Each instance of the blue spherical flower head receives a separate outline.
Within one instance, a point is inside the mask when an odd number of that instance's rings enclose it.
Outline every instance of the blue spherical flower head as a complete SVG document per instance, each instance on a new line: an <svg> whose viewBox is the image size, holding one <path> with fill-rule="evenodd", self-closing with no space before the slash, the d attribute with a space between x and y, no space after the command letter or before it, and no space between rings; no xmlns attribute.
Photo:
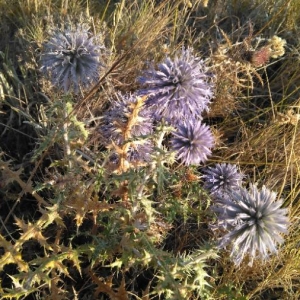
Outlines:
<svg viewBox="0 0 300 300"><path fill-rule="evenodd" d="M189 122L178 126L177 131L173 132L173 136L171 140L172 149L177 152L177 158L181 160L185 165L189 165L194 164L194 165L199 164L206 161L208 156L211 155L211 149L214 145L214 138L210 129L207 125L203 124L199 121L193 123Z"/></svg>
<svg viewBox="0 0 300 300"><path fill-rule="evenodd" d="M222 194L228 192L237 188L241 185L244 175L238 170L236 165L224 163L216 164L215 167L208 167L204 172L203 178L204 180L204 187L212 194L216 194L220 193Z"/></svg>
<svg viewBox="0 0 300 300"><path fill-rule="evenodd" d="M138 92L142 95L148 95L147 105L151 106L157 119L161 121L162 117L173 125L176 125L183 120L200 119L203 111L208 110L208 106L213 95L212 86L209 82L209 77L203 60L201 60L193 55L191 48L186 49L182 48L182 52L173 59L167 57L163 63L159 64L157 70L151 69L144 72L144 76L140 77L139 81L144 88Z"/></svg>
<svg viewBox="0 0 300 300"><path fill-rule="evenodd" d="M109 110L105 113L100 131L104 139L103 143L107 146L115 145L114 148L120 147L126 151L127 160L131 162L148 161L150 160L152 149L153 147L151 142L147 138L153 131L152 113L144 105L144 101L133 94L123 94L119 93L117 100L112 102L112 105Z"/></svg>
<svg viewBox="0 0 300 300"><path fill-rule="evenodd" d="M221 238L219 246L225 248L228 244L232 244L231 257L236 265L239 265L245 256L248 255L250 260L250 266L255 258L259 257L266 260L269 256L269 253L277 253L277 244L283 243L283 239L279 233L287 233L288 222L287 209L281 208L282 204L282 199L276 201L276 193L271 191L264 186L259 190L256 185L251 185L249 191L242 187L231 191L215 209L218 215L220 223L228 232Z"/></svg>
<svg viewBox="0 0 300 300"><path fill-rule="evenodd" d="M99 69L101 65L99 58L104 47L97 42L97 37L93 36L88 32L88 28L84 25L78 26L74 29L68 29L64 31L58 30L55 31L49 41L44 45L44 49L41 57L42 71L49 74L53 85L67 92L73 90L76 94L79 90L79 87L86 88L99 79Z"/></svg>

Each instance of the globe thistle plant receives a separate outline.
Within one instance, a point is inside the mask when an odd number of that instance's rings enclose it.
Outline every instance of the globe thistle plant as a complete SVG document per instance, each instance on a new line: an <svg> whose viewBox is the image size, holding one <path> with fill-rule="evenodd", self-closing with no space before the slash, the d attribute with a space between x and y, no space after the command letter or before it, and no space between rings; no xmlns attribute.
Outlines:
<svg viewBox="0 0 300 300"><path fill-rule="evenodd" d="M203 178L204 180L204 188L208 190L212 194L222 194L228 192L237 188L241 185L244 175L239 172L236 165L223 163L221 164L216 164L215 167L208 167L204 172Z"/></svg>
<svg viewBox="0 0 300 300"><path fill-rule="evenodd" d="M104 139L103 141L106 146L114 148L119 156L125 154L121 152L126 152L126 159L131 162L148 161L152 150L152 143L146 138L153 132L152 114L144 105L145 97L140 98L133 94L123 94L119 93L117 101L113 102L111 107L104 115L102 124L100 128L100 132Z"/></svg>
<svg viewBox="0 0 300 300"><path fill-rule="evenodd" d="M276 201L276 193L271 191L264 186L259 190L256 185L251 185L249 191L241 186L235 190L231 190L218 205L214 208L218 215L219 221L219 225L222 225L228 232L221 238L219 246L222 248L227 246L228 244L232 244L231 257L238 266L247 254L250 260L249 264L252 265L254 258L259 257L263 259L267 259L270 253L277 253L277 244L283 243L283 239L279 233L287 233L288 222L287 209L281 208L282 204L282 199Z"/></svg>
<svg viewBox="0 0 300 300"><path fill-rule="evenodd" d="M73 90L76 94L79 90L79 87L86 88L94 82L98 80L99 76L99 69L101 65L99 58L101 50L105 47L97 42L98 37L93 36L88 32L88 28L84 25L79 25L74 29L68 29L63 31L57 30L53 33L49 41L45 43L41 58L42 71L49 74L53 85L67 92Z"/></svg>
<svg viewBox="0 0 300 300"><path fill-rule="evenodd" d="M144 72L144 76L140 77L139 81L143 87L139 92L142 95L148 95L147 105L151 106L157 119L163 118L173 125L177 124L183 120L200 119L203 111L208 110L208 106L213 95L212 86L209 82L209 77L207 74L204 61L193 55L191 48L185 49L183 48L180 55L175 56L174 60L167 57L164 62L158 65L158 69L150 69Z"/></svg>
<svg viewBox="0 0 300 300"><path fill-rule="evenodd" d="M207 158L211 153L211 149L214 145L214 138L210 129L207 125L203 124L199 121L193 123L189 122L178 126L177 131L173 132L173 136L171 140L172 149L177 152L177 158L181 160L185 165L198 164L207 160Z"/></svg>

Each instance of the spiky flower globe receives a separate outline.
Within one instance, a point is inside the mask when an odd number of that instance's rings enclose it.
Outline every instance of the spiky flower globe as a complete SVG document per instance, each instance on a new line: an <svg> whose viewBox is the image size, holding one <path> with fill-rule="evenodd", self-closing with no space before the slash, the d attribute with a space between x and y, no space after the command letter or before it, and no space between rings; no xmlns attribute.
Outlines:
<svg viewBox="0 0 300 300"><path fill-rule="evenodd" d="M86 88L99 79L99 69L101 65L99 57L104 47L98 40L98 37L93 36L89 33L87 25L79 25L75 28L71 29L67 29L63 31L59 30L54 31L49 41L45 43L41 58L42 72L49 74L53 85L65 92L74 91L76 94L79 90L79 87Z"/></svg>
<svg viewBox="0 0 300 300"><path fill-rule="evenodd" d="M241 185L244 175L240 173L236 165L224 163L220 163L222 164L217 164L213 167L208 167L204 172L203 178L204 182L204 188L208 190L212 194L222 194L228 192L237 188Z"/></svg>
<svg viewBox="0 0 300 300"><path fill-rule="evenodd" d="M144 72L144 76L141 76L138 80L143 87L139 92L142 95L148 95L147 105L151 106L158 121L163 118L173 125L175 125L184 120L201 119L201 114L204 110L208 110L208 106L213 96L212 86L209 82L209 78L204 61L193 55L191 48L186 49L182 48L182 52L173 59L167 57L163 63L159 64L157 70L151 69Z"/></svg>
<svg viewBox="0 0 300 300"><path fill-rule="evenodd" d="M184 124L178 125L177 130L173 132L173 136L171 140L172 149L176 152L178 160L179 159L186 165L196 165L206 161L208 156L211 155L211 149L214 145L214 138L210 129L207 125L203 124L199 121L195 122L188 122Z"/></svg>
<svg viewBox="0 0 300 300"><path fill-rule="evenodd" d="M249 265L251 266L255 258L258 257L264 260L268 259L270 253L277 253L277 244L281 244L284 240L279 233L287 233L288 224L287 209L281 207L283 202L282 199L276 201L276 193L271 191L264 186L259 190L256 185L251 185L249 191L242 187L232 191L213 209L218 213L219 224L228 231L220 240L219 246L222 248L232 244L231 257L236 265L240 265L245 256L249 255Z"/></svg>
<svg viewBox="0 0 300 300"><path fill-rule="evenodd" d="M122 94L117 94L117 100L112 101L112 106L106 112L103 118L102 124L100 128L100 132L103 138L103 143L110 148L120 147L127 152L127 159L132 162L135 161L149 161L152 148L152 144L149 140L149 136L153 130L152 114L144 105L144 99L138 97L134 94Z"/></svg>

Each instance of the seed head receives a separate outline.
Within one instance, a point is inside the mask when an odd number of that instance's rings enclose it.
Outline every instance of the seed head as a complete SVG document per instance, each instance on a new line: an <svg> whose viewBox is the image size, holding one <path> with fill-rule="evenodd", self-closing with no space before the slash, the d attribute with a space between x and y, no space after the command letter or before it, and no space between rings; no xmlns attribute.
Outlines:
<svg viewBox="0 0 300 300"><path fill-rule="evenodd" d="M217 194L221 193L222 194L228 192L237 188L241 185L244 175L239 172L236 165L223 163L221 164L216 164L215 167L208 167L204 172L206 173L203 175L204 183L204 187L212 194Z"/></svg>
<svg viewBox="0 0 300 300"><path fill-rule="evenodd" d="M251 185L249 191L242 187L230 191L218 205L213 209L218 213L219 224L229 232L221 238L219 246L225 248L228 244L232 244L231 257L238 266L247 254L250 260L250 265L252 265L254 258L259 257L265 260L269 257L269 253L277 253L277 244L283 243L283 239L279 233L287 233L288 222L287 209L281 208L282 204L282 199L276 201L276 193L271 191L264 186L259 190L256 185Z"/></svg>
<svg viewBox="0 0 300 300"><path fill-rule="evenodd" d="M192 48L185 49L183 48L180 54L177 54L173 60L168 56L163 63L159 64L157 70L151 69L144 72L144 76L140 77L139 81L144 88L138 92L142 95L148 95L147 105L151 106L158 121L163 118L168 121L173 125L176 125L184 120L189 121L192 119L201 119L201 113L207 109L213 95L212 86L209 82L209 79L204 62L192 54Z"/></svg>
<svg viewBox="0 0 300 300"><path fill-rule="evenodd" d="M286 40L283 39L275 35L275 36L268 40L271 51L271 57L273 58L277 58L284 55L285 54L285 50L284 48L286 45Z"/></svg>
<svg viewBox="0 0 300 300"><path fill-rule="evenodd" d="M269 46L265 46L258 50L253 52L252 54L251 61L254 66L257 67L263 66L267 64L270 59L271 55L270 47Z"/></svg>
<svg viewBox="0 0 300 300"><path fill-rule="evenodd" d="M210 129L207 125L203 124L199 121L193 123L189 122L178 126L177 131L173 132L173 136L171 140L172 149L177 152L177 158L181 160L184 164L189 165L194 164L198 164L207 160L207 156L211 155L211 149L214 145L214 138Z"/></svg>
<svg viewBox="0 0 300 300"><path fill-rule="evenodd" d="M99 58L104 47L104 46L97 43L97 37L93 36L88 32L88 28L84 25L78 25L75 29L59 30L55 31L47 43L45 43L41 57L42 71L49 74L53 85L67 92L74 90L75 94L79 91L79 87L86 88L94 82L98 80L99 76L99 69L101 65Z"/></svg>

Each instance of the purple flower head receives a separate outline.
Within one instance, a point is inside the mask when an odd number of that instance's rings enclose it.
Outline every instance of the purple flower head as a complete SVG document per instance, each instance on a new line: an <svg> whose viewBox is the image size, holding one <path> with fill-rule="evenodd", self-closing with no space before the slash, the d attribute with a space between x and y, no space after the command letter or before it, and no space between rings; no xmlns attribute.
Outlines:
<svg viewBox="0 0 300 300"><path fill-rule="evenodd" d="M241 185L244 175L239 172L236 165L223 163L221 164L216 164L215 167L208 167L204 172L206 173L203 175L204 183L204 187L212 194L216 194L220 193L222 194L228 192L237 188Z"/></svg>
<svg viewBox="0 0 300 300"><path fill-rule="evenodd" d="M172 124L176 125L183 120L201 119L201 114L204 110L208 110L208 106L213 95L212 86L208 81L209 77L206 72L206 69L203 61L193 55L191 48L186 49L182 48L181 54L177 56L173 60L167 57L164 62L158 65L158 70L152 69L145 71L143 76L138 80L144 88L138 92L142 95L148 95L147 105L151 106L158 120L163 118Z"/></svg>
<svg viewBox="0 0 300 300"><path fill-rule="evenodd" d="M211 155L211 149L214 145L214 138L210 129L207 125L203 124L199 121L195 121L194 123L189 122L185 124L178 126L177 131L173 132L173 136L171 140L172 148L174 150L177 152L177 158L181 160L184 164L189 165L194 164L198 164L207 160L207 156Z"/></svg>
<svg viewBox="0 0 300 300"><path fill-rule="evenodd" d="M150 160L150 155L152 151L152 143L147 138L153 131L152 113L143 105L143 101L133 94L124 94L119 93L117 101L113 101L112 105L109 110L105 113L100 131L104 139L103 143L107 146L114 144L120 147L124 146L126 143L127 153L127 159L132 162L135 161L146 161Z"/></svg>
<svg viewBox="0 0 300 300"><path fill-rule="evenodd" d="M42 53L41 60L42 67L41 70L45 73L49 73L53 85L67 92L73 90L77 93L80 87L86 88L99 79L99 69L101 65L99 59L100 53L104 48L104 46L97 43L97 37L93 37L89 34L87 26L79 25L74 29L68 29L64 31L58 30L55 31L49 41L44 45L44 49Z"/></svg>
<svg viewBox="0 0 300 300"><path fill-rule="evenodd" d="M279 233L287 233L288 222L287 209L281 207L282 203L282 199L276 201L276 193L271 191L264 186L259 190L255 185L251 185L249 191L242 187L230 191L219 204L218 206L214 208L218 215L220 225L229 232L221 238L219 246L222 248L232 243L231 257L236 265L240 264L247 253L250 259L250 265L252 265L254 258L259 257L263 259L268 259L269 253L277 253L276 245L282 243L283 239Z"/></svg>

